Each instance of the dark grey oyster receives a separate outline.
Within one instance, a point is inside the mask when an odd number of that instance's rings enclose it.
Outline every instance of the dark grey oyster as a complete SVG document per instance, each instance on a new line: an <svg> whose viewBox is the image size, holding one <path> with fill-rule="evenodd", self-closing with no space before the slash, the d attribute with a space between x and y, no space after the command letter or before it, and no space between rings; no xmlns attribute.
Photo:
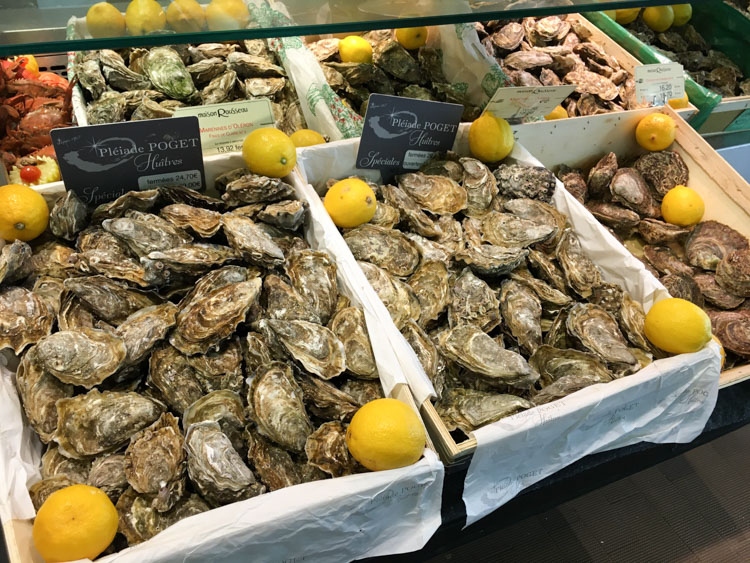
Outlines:
<svg viewBox="0 0 750 563"><path fill-rule="evenodd" d="M255 222L244 216L233 213L222 214L221 222L224 232L231 247L235 249L243 258L253 264L266 267L273 267L281 265L284 260L284 253L267 234L260 229Z"/></svg>
<svg viewBox="0 0 750 563"><path fill-rule="evenodd" d="M162 397L173 411L180 414L203 395L204 393L195 371L190 364L187 357L181 353L175 348L167 344L152 351L149 362L149 374L147 380L147 386L157 392L158 396Z"/></svg>
<svg viewBox="0 0 750 563"><path fill-rule="evenodd" d="M503 213L492 211L484 215L481 220L481 231L484 241L497 246L516 248L524 248L547 240L558 232L558 227L548 224L525 219L510 213Z"/></svg>
<svg viewBox="0 0 750 563"><path fill-rule="evenodd" d="M96 458L91 465L86 484L96 487L105 492L113 503L117 503L119 498L129 486L124 470L125 462L125 454L111 454L102 456Z"/></svg>
<svg viewBox="0 0 750 563"><path fill-rule="evenodd" d="M32 272L32 249L28 244L20 240L16 240L11 243L5 244L0 251L0 285L7 284L26 278Z"/></svg>
<svg viewBox="0 0 750 563"><path fill-rule="evenodd" d="M643 177L659 199L677 185L688 185L688 168L681 156L676 151L668 151L648 152L637 159L633 166Z"/></svg>
<svg viewBox="0 0 750 563"><path fill-rule="evenodd" d="M399 231L394 229L387 229L370 224L364 224L356 228L348 231L344 235L344 239L357 260L370 262L384 269L393 275L400 276L408 276L414 272L420 260L419 252L415 244Z"/></svg>
<svg viewBox="0 0 750 563"><path fill-rule="evenodd" d="M288 200L270 204L257 214L258 220L280 228L295 231L302 225L305 219L308 205L298 200Z"/></svg>
<svg viewBox="0 0 750 563"><path fill-rule="evenodd" d="M77 235L87 224L90 212L87 206L79 200L73 191L69 190L56 202L50 214L49 223L49 227L54 235L69 240L73 240Z"/></svg>
<svg viewBox="0 0 750 563"><path fill-rule="evenodd" d="M280 179L259 176L248 172L244 169L240 169L237 174L225 176L227 181L222 198L227 204L234 207L244 205L258 203L270 203L294 198L294 188Z"/></svg>
<svg viewBox="0 0 750 563"><path fill-rule="evenodd" d="M736 250L745 250L750 248L750 244L745 236L730 227L716 221L703 221L696 225L685 243L685 250L690 264L705 270L716 270L720 261Z"/></svg>
<svg viewBox="0 0 750 563"><path fill-rule="evenodd" d="M494 172L500 197L508 199L526 198L535 199L548 203L550 202L556 186L554 175L544 167L538 167L515 164L501 164Z"/></svg>
<svg viewBox="0 0 750 563"><path fill-rule="evenodd" d="M532 397L532 401L535 406L546 404L574 393L593 384L607 383L613 380L612 376L599 371L588 371L583 373L576 373L562 376L553 383L545 387Z"/></svg>
<svg viewBox="0 0 750 563"><path fill-rule="evenodd" d="M302 478L299 468L287 451L273 444L251 428L247 429L248 452L248 459L257 473L262 483L271 491L302 483Z"/></svg>
<svg viewBox="0 0 750 563"><path fill-rule="evenodd" d="M64 289L74 294L93 312L99 317L111 323L118 324L122 322L133 313L142 308L159 304L160 300L155 295L130 288L126 284L112 280L102 275L75 278L69 278L64 281Z"/></svg>

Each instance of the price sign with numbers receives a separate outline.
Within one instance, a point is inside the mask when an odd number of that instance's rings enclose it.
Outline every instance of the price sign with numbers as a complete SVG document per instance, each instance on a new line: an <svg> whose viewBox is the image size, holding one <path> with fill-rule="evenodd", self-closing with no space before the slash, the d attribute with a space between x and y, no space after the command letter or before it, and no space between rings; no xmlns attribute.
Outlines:
<svg viewBox="0 0 750 563"><path fill-rule="evenodd" d="M678 63L670 63L668 64L659 64L643 65L635 67L635 73L636 99L640 102L650 103L656 106L664 105L671 99L683 98L685 92L683 67Z"/></svg>

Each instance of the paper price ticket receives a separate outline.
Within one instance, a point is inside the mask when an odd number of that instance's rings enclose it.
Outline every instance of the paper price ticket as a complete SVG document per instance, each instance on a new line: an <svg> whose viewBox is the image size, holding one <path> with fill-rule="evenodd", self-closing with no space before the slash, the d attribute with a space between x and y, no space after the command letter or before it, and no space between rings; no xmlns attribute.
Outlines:
<svg viewBox="0 0 750 563"><path fill-rule="evenodd" d="M682 65L678 63L671 63L667 64L659 64L643 65L635 67L636 100L657 106L666 104L668 100L681 98L685 95L684 84L685 79Z"/></svg>

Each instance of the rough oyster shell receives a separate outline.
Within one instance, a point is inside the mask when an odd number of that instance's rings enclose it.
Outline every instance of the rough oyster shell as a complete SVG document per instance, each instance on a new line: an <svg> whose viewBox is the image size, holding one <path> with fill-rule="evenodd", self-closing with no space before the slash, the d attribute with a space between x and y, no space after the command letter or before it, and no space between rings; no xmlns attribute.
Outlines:
<svg viewBox="0 0 750 563"><path fill-rule="evenodd" d="M300 320L288 321L269 319L266 324L289 355L298 362L307 371L327 380L332 378L342 373L346 367L346 357L344 345L331 330L318 324Z"/></svg>
<svg viewBox="0 0 750 563"><path fill-rule="evenodd" d="M741 297L750 297L750 249L737 250L724 256L717 266L715 279L718 284L729 293Z"/></svg>
<svg viewBox="0 0 750 563"><path fill-rule="evenodd" d="M544 167L537 167L518 164L501 164L493 173L497 181L497 186L501 197L508 199L526 198L539 200L548 203L550 202L555 189L556 184L554 175Z"/></svg>
<svg viewBox="0 0 750 563"><path fill-rule="evenodd" d="M448 320L451 327L457 327L463 324L470 324L475 325L485 332L489 332L502 323L500 311L500 304L494 292L486 282L473 274L471 270L466 268L455 281L452 288L452 297L448 309Z"/></svg>
<svg viewBox="0 0 750 563"><path fill-rule="evenodd" d="M601 158L589 172L587 181L590 194L595 197L600 197L609 191L609 186L614 176L618 169L618 163L615 153L611 152Z"/></svg>
<svg viewBox="0 0 750 563"><path fill-rule="evenodd" d="M524 37L524 31L522 25L516 22L512 22L505 25L499 30L491 35L490 38L493 44L504 51L512 51L521 45Z"/></svg>
<svg viewBox="0 0 750 563"><path fill-rule="evenodd" d="M300 373L296 379L301 388L305 403L308 409L313 415L326 420L332 420L349 421L363 403L359 403L354 397L330 383L314 376ZM380 388L380 381L375 383ZM361 380L365 381L375 381L373 380Z"/></svg>
<svg viewBox="0 0 750 563"><path fill-rule="evenodd" d="M203 391L195 372L185 356L172 346L164 345L152 352L149 363L149 375L147 381L148 386L158 392L171 409L180 414L203 395Z"/></svg>
<svg viewBox="0 0 750 563"><path fill-rule="evenodd" d="M76 481L65 475L56 475L56 476L45 478L33 484L29 489L29 495L35 510L38 511L50 495L61 489L77 484Z"/></svg>
<svg viewBox="0 0 750 563"><path fill-rule="evenodd" d="M364 313L361 309L354 307L347 307L336 312L329 324L330 330L337 336L344 346L347 370L357 377L368 379L378 379L378 372L369 337Z"/></svg>
<svg viewBox="0 0 750 563"><path fill-rule="evenodd" d="M69 278L64 281L64 288L75 295L93 312L99 317L111 323L118 324L124 321L128 316L142 308L158 304L160 300L154 295L130 288L126 284L117 282L101 275L76 278Z"/></svg>
<svg viewBox="0 0 750 563"><path fill-rule="evenodd" d="M511 334L517 341L521 349L532 355L542 342L542 334L541 319L542 311L541 304L535 293L526 285L513 280L506 280L501 284L500 303L503 318L507 327Z"/></svg>
<svg viewBox="0 0 750 563"><path fill-rule="evenodd" d="M266 177L248 173L245 169L241 169L242 175L236 177L230 176L231 180L226 183L222 199L229 205L235 207L241 205L260 203L270 203L294 198L294 188L280 179ZM220 183L216 188L220 190Z"/></svg>
<svg viewBox="0 0 750 563"><path fill-rule="evenodd" d="M529 268L534 274L548 283L557 290L563 293L567 293L567 285L565 279L564 274L553 260L555 260L543 252L533 249L529 249L528 254L528 260Z"/></svg>
<svg viewBox="0 0 750 563"><path fill-rule="evenodd" d="M546 225L555 228L554 233L546 241L538 244L538 248L544 251L554 251L559 240L567 224L567 219L565 215L561 213L553 206L544 202L525 198L504 201L503 207L511 213L519 217L542 225Z"/></svg>
<svg viewBox="0 0 750 563"><path fill-rule="evenodd" d="M327 324L335 310L338 296L338 288L336 276L336 265L327 253L309 250L302 250L291 253L286 262L285 270L291 281L292 285L303 298L310 304L320 320L320 324Z"/></svg>
<svg viewBox="0 0 750 563"><path fill-rule="evenodd" d="M91 460L83 460L71 459L61 454L55 444L49 444L41 459L41 473L43 480L58 475L63 475L77 483L86 483L92 465Z"/></svg>
<svg viewBox="0 0 750 563"><path fill-rule="evenodd" d="M473 158L463 157L459 161L463 169L463 186L467 193L467 203L465 214L469 216L480 216L490 209L493 199L498 193L497 180L488 167L478 160Z"/></svg>
<svg viewBox="0 0 750 563"><path fill-rule="evenodd" d="M556 306L564 306L571 302L571 298L540 279L536 278L524 267L520 267L510 274L510 278L527 286L534 292L541 302Z"/></svg>
<svg viewBox="0 0 750 563"><path fill-rule="evenodd" d="M384 41L377 45L373 51L373 63L392 76L407 83L420 84L424 83L425 78L418 63L398 41L392 40Z"/></svg>
<svg viewBox="0 0 750 563"><path fill-rule="evenodd" d="M220 266L229 262L238 260L240 256L234 249L221 245L200 242L184 244L178 247L149 253L147 257L141 258L141 262L145 267L147 272L151 270L169 272L169 275L177 279L182 275L193 276L202 274L213 267Z"/></svg>
<svg viewBox="0 0 750 563"><path fill-rule="evenodd" d="M641 222L639 214L632 210L611 202L595 201L591 201L586 204L586 208L590 211L595 218L605 225L617 231L628 232L635 228L639 227L639 223ZM658 221L654 219L648 219L648 221Z"/></svg>
<svg viewBox="0 0 750 563"><path fill-rule="evenodd" d="M595 371L564 375L551 384L545 387L532 397L532 401L535 406L546 404L559 399L576 392L591 385L602 383L607 383L613 380L611 375Z"/></svg>
<svg viewBox="0 0 750 563"><path fill-rule="evenodd" d="M55 203L49 217L49 228L55 236L69 240L73 240L80 231L84 228L88 221L89 215L89 210L87 206L79 200L73 191L69 190Z"/></svg>
<svg viewBox="0 0 750 563"><path fill-rule="evenodd" d="M400 276L407 276L413 273L419 264L420 258L419 252L415 244L399 231L394 229L387 229L370 224L364 224L356 228L348 231L344 235L344 239L357 260L370 262L384 269L393 275Z"/></svg>
<svg viewBox="0 0 750 563"><path fill-rule="evenodd" d="M182 426L186 430L193 424L206 421L213 421L219 424L223 433L229 438L233 446L238 453L242 453L245 449L243 434L246 422L243 403L239 394L228 390L217 390L204 395L188 407L184 412Z"/></svg>
<svg viewBox="0 0 750 563"><path fill-rule="evenodd" d="M18 287L9 287L0 290L0 349L11 348L16 354L20 354L26 347L39 341L50 334L54 320L54 313L41 296L24 288Z"/></svg>
<svg viewBox="0 0 750 563"><path fill-rule="evenodd" d="M643 252L646 259L657 271L663 274L677 274L691 277L694 273L692 268L678 258L670 248L666 246L657 246L647 245L643 247Z"/></svg>
<svg viewBox="0 0 750 563"><path fill-rule="evenodd" d="M420 235L427 237L435 237L440 235L440 231L433 220L422 210L417 202L401 188L390 185L384 185L381 189L385 201L391 206L397 210L398 217L394 219L394 223L391 227L398 223L402 217L408 224L411 230ZM379 202L376 209L376 215L383 205Z"/></svg>
<svg viewBox="0 0 750 563"><path fill-rule="evenodd" d="M114 452L127 443L131 436L155 422L163 411L163 407L150 398L131 392L121 392L107 391L102 393L94 389L83 395L57 400L58 423L54 438L61 452L69 457L79 459L103 453Z"/></svg>
<svg viewBox="0 0 750 563"><path fill-rule="evenodd" d="M653 245L664 244L680 241L689 235L693 229L682 227L651 218L647 218L640 221L638 225L638 231L646 242Z"/></svg>
<svg viewBox="0 0 750 563"><path fill-rule="evenodd" d="M419 318L421 312L417 297L411 287L390 276L385 270L367 262L357 262L367 279L389 312L396 327L400 330L408 318Z"/></svg>
<svg viewBox="0 0 750 563"><path fill-rule="evenodd" d="M227 66L225 61L218 57L209 57L201 60L187 66L186 68L194 83L201 86L206 84L226 71Z"/></svg>
<svg viewBox="0 0 750 563"><path fill-rule="evenodd" d="M700 307L704 307L704 299L699 287L692 277L680 274L671 274L660 277L660 281L665 287L671 296L683 299L692 302Z"/></svg>
<svg viewBox="0 0 750 563"><path fill-rule="evenodd" d="M609 188L614 201L618 202L643 216L650 217L659 217L661 213L660 207L654 202L649 189L645 181L639 172L632 168L619 168L614 175L610 183Z"/></svg>
<svg viewBox="0 0 750 563"><path fill-rule="evenodd" d="M744 298L732 294L728 292L717 283L714 274L709 273L697 274L692 278L697 284L703 296L707 302L716 307L723 309L734 309L740 306L744 302Z"/></svg>
<svg viewBox="0 0 750 563"><path fill-rule="evenodd" d="M639 363L629 350L616 321L606 310L594 304L576 303L568 311L566 322L566 327L569 335L580 348L594 354L614 370L618 372L623 369L632 370Z"/></svg>
<svg viewBox="0 0 750 563"><path fill-rule="evenodd" d="M305 219L308 205L298 200L288 200L270 204L257 214L258 220L275 226L284 229L295 231L302 225Z"/></svg>
<svg viewBox="0 0 750 563"><path fill-rule="evenodd" d="M164 339L169 331L175 326L178 309L174 304L167 302L166 303L143 308L130 315L115 331L115 335L124 342L127 352L127 361L132 364L138 363L146 358L156 344Z"/></svg>
<svg viewBox="0 0 750 563"><path fill-rule="evenodd" d="M503 213L492 211L484 215L481 220L481 229L483 240L497 246L516 248L523 248L547 240L557 233L558 227L525 219L509 213Z"/></svg>
<svg viewBox="0 0 750 563"><path fill-rule="evenodd" d="M8 284L27 277L32 272L32 249L28 244L20 240L16 240L11 243L7 244L0 249L0 285L4 284Z"/></svg>
<svg viewBox="0 0 750 563"><path fill-rule="evenodd" d="M633 166L643 177L651 189L661 198L670 190L677 185L687 185L689 177L688 167L678 152L666 150L667 151L650 152L643 155L637 159Z"/></svg>
<svg viewBox="0 0 750 563"><path fill-rule="evenodd" d="M283 68L274 64L266 57L238 52L232 52L226 58L229 68L236 72L240 78L271 77L282 77L286 76Z"/></svg>
<svg viewBox="0 0 750 563"><path fill-rule="evenodd" d="M341 422L335 421L324 423L311 433L306 442L304 449L310 464L335 477L349 475L355 472L357 468L357 463L349 452L345 439L345 428Z"/></svg>
<svg viewBox="0 0 750 563"><path fill-rule="evenodd" d="M444 370L441 369L441 358L436 346L419 325L412 320L409 320L402 329L401 333L414 351L426 374L432 383L439 399L445 387L445 377Z"/></svg>
<svg viewBox="0 0 750 563"><path fill-rule="evenodd" d="M609 79L596 73L587 70L583 68L577 68L565 74L563 81L568 84L576 85L576 92L583 94L593 94L604 100L614 100L619 95L619 91L616 85Z"/></svg>
<svg viewBox="0 0 750 563"><path fill-rule="evenodd" d="M78 260L77 267L82 273L101 274L109 278L127 281L142 287L153 285L161 285L165 280L163 273L156 270L147 270L134 258L130 254L126 246L113 235L101 229L88 229L79 235L77 244L80 253L73 255Z"/></svg>
<svg viewBox="0 0 750 563"><path fill-rule="evenodd" d="M480 427L535 406L525 399L512 395L484 392L471 389L455 388L446 390L444 396L436 406L439 413L449 430L459 428L466 433L472 432Z"/></svg>
<svg viewBox="0 0 750 563"><path fill-rule="evenodd" d="M105 492L113 503L117 503L119 498L129 486L124 470L125 464L125 454L111 454L96 458L91 465L86 484L96 487Z"/></svg>
<svg viewBox="0 0 750 563"><path fill-rule="evenodd" d="M601 275L596 265L584 254L577 236L569 228L563 234L557 247L557 258L563 270L567 283L573 290L584 298L590 296L593 289L601 284Z"/></svg>
<svg viewBox="0 0 750 563"><path fill-rule="evenodd" d="M529 364L540 373L540 383L544 389L562 378L573 376L592 376L600 381L592 381L588 383L612 381L612 377L605 365L598 357L592 354L573 349L560 349L547 345L541 345L529 359ZM570 390L567 394L574 392ZM565 395L558 395L558 398Z"/></svg>
<svg viewBox="0 0 750 563"><path fill-rule="evenodd" d="M370 221L370 223L386 228L394 228L401 220L400 210L384 202L378 202L375 213ZM417 210L422 214L421 210Z"/></svg>
<svg viewBox="0 0 750 563"><path fill-rule="evenodd" d="M142 62L143 70L150 80L153 87L173 99L184 101L190 101L195 99L197 92L191 76L179 55L175 50L169 47L156 47L149 50Z"/></svg>
<svg viewBox="0 0 750 563"><path fill-rule="evenodd" d="M206 393L222 389L226 389L237 393L241 392L244 384L243 363L243 354L239 339L236 337L231 339L217 351L211 351L207 354L188 357L188 363L193 369L200 384Z"/></svg>
<svg viewBox="0 0 750 563"><path fill-rule="evenodd" d="M750 358L750 312L747 310L739 310L737 311L708 311L712 326L713 332L719 339L724 347L728 350L745 358Z"/></svg>
<svg viewBox="0 0 750 563"><path fill-rule="evenodd" d="M200 91L200 95L203 105L209 105L216 104L228 101L232 101L234 88L238 81L236 72L232 70L231 69L214 78Z"/></svg>
<svg viewBox="0 0 750 563"><path fill-rule="evenodd" d="M279 277L271 274L265 277L263 285L263 301L265 304L266 314L269 318L285 320L303 320L316 323L320 323L320 319L310 305L294 288Z"/></svg>
<svg viewBox="0 0 750 563"><path fill-rule="evenodd" d="M222 214L221 223L230 245L246 260L253 264L266 267L275 267L284 263L284 253L267 234L260 229L252 220L244 216L233 213Z"/></svg>
<svg viewBox="0 0 750 563"><path fill-rule="evenodd" d="M248 450L248 461L252 464L262 483L266 485L270 492L301 483L302 479L299 468L287 451L273 444L257 432L249 428L247 432Z"/></svg>
<svg viewBox="0 0 750 563"><path fill-rule="evenodd" d="M62 294L64 290L63 281L62 279L43 276L36 279L32 291L37 295L44 300L48 307L57 315L60 311Z"/></svg>
<svg viewBox="0 0 750 563"><path fill-rule="evenodd" d="M644 332L645 314L642 305L638 302L632 299L628 292L623 292L621 303L616 315L621 330L625 337L636 347L648 352L653 349L646 337Z"/></svg>
<svg viewBox="0 0 750 563"><path fill-rule="evenodd" d="M503 62L507 67L520 70L526 70L535 69L539 67L545 67L551 64L553 60L551 56L543 52L531 51L516 51L505 57Z"/></svg>
<svg viewBox="0 0 750 563"><path fill-rule="evenodd" d="M151 252L167 250L192 241L192 238L183 231L175 227L169 222L155 215L137 212L126 212L125 217L103 220L102 225L104 230L116 236L126 244L133 254L139 257L147 256Z"/></svg>
<svg viewBox="0 0 750 563"><path fill-rule="evenodd" d="M356 404L363 405L373 400L384 398L383 390L380 381L352 379L348 379L340 385L341 391L352 397Z"/></svg>
<svg viewBox="0 0 750 563"><path fill-rule="evenodd" d="M430 322L437 319L448 306L451 300L451 291L449 274L445 263L431 260L423 260L407 282L414 292L420 304L420 311L419 324L425 326Z"/></svg>
<svg viewBox="0 0 750 563"><path fill-rule="evenodd" d="M465 249L456 252L455 259L465 265L478 274L490 277L495 277L507 274L517 268L524 260L529 253L528 249L517 247L505 247L488 244L468 244Z"/></svg>
<svg viewBox="0 0 750 563"><path fill-rule="evenodd" d="M750 245L747 238L732 228L716 221L703 221L695 226L685 244L685 250L690 264L706 270L716 270L718 265L723 259L734 251L749 249Z"/></svg>
<svg viewBox="0 0 750 563"><path fill-rule="evenodd" d="M433 176L420 173L407 173L398 178L399 187L403 190L425 209L436 214L454 214L466 208L468 196L466 189L450 178L443 176Z"/></svg>

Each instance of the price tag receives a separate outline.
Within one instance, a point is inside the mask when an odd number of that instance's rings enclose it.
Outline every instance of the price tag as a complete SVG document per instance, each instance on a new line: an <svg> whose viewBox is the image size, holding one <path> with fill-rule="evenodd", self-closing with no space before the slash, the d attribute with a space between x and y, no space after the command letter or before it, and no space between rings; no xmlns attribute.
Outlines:
<svg viewBox="0 0 750 563"><path fill-rule="evenodd" d="M436 152L446 151L452 148L464 108L460 105L377 94L372 94L369 99L357 156L357 168L380 170L385 180L397 173L416 170Z"/></svg>
<svg viewBox="0 0 750 563"><path fill-rule="evenodd" d="M198 121L197 117L182 117L128 122L56 129L51 132L53 144L66 188L72 189L81 200L94 206L115 199L128 191L152 189L161 186L177 185L199 190L205 189L205 178Z"/></svg>
<svg viewBox="0 0 750 563"><path fill-rule="evenodd" d="M636 92L636 99L643 103L649 103L656 106L665 105L668 100L682 98L685 92L684 87L684 74L682 65L678 63L670 63L668 64L654 64L637 66L634 71Z"/></svg>
<svg viewBox="0 0 750 563"><path fill-rule="evenodd" d="M273 127L275 123L271 103L267 98L261 99L191 107L183 107L176 110L173 117L193 116L198 117L203 154L207 156L237 151L241 151L243 142L248 133L255 129L263 127Z"/></svg>
<svg viewBox="0 0 750 563"><path fill-rule="evenodd" d="M545 116L549 113L575 90L576 85L565 85L561 86L523 87L506 87L498 88L492 98L488 103L484 111L491 111L495 117L499 117L509 120L520 120Z"/></svg>

